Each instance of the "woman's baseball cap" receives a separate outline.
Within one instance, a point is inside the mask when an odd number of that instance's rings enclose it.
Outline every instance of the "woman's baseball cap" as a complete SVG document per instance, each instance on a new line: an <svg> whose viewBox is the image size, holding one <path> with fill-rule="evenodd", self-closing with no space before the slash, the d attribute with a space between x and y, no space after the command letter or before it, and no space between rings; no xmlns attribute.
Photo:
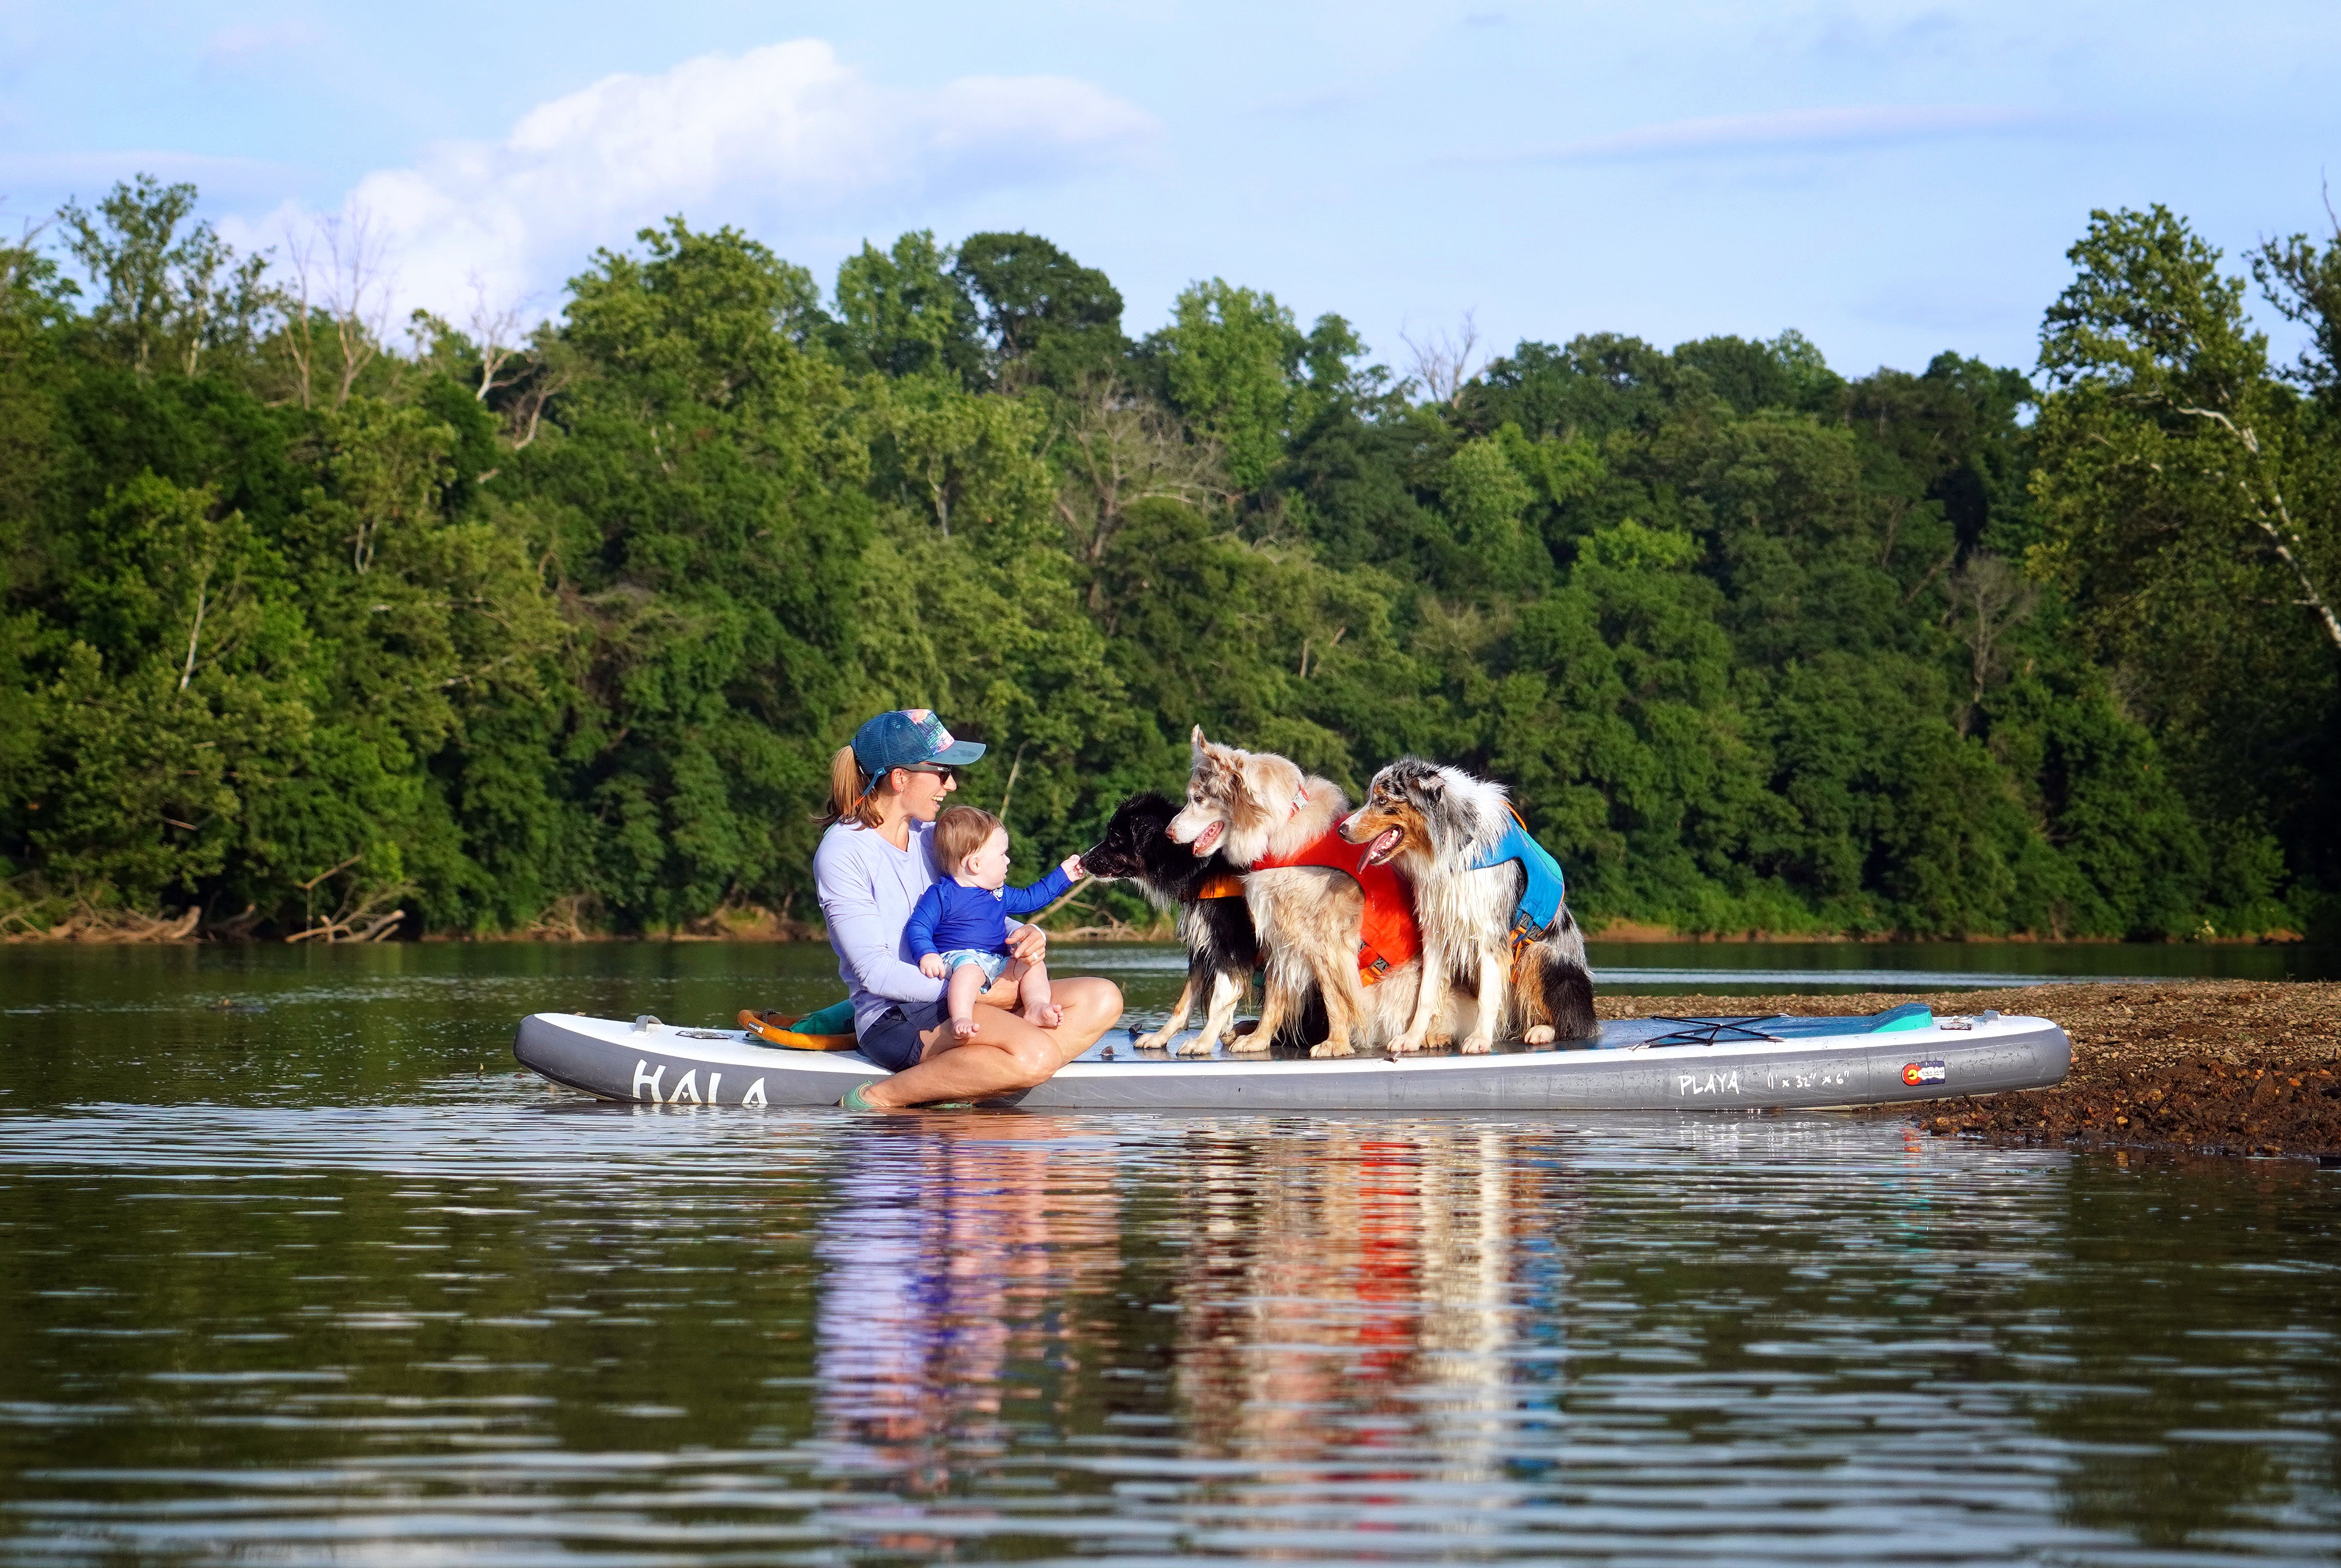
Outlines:
<svg viewBox="0 0 2341 1568"><path fill-rule="evenodd" d="M859 765L875 776L893 768L929 765L963 766L978 759L987 751L985 744L956 740L934 712L923 709L887 711L870 719L855 733L851 746Z"/></svg>

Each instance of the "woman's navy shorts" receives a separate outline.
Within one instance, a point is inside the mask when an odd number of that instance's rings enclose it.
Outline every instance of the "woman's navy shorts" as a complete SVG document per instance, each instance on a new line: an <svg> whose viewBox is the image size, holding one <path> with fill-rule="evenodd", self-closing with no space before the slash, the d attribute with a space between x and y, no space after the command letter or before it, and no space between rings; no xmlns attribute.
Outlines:
<svg viewBox="0 0 2341 1568"><path fill-rule="evenodd" d="M876 1017L868 1027L859 1034L859 1052L873 1063L890 1072L899 1072L919 1062L922 1050L921 1034L948 1020L947 999L941 998L930 1003L891 1007Z"/></svg>

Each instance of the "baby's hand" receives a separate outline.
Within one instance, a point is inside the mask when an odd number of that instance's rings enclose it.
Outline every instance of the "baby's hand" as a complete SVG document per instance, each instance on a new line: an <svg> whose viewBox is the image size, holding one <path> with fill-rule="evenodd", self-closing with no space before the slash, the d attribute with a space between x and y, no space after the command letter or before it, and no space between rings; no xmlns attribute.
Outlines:
<svg viewBox="0 0 2341 1568"><path fill-rule="evenodd" d="M941 954L929 954L920 959L919 966L921 972L929 978L945 978L945 968Z"/></svg>
<svg viewBox="0 0 2341 1568"><path fill-rule="evenodd" d="M1061 868L1071 879L1077 881L1083 878L1085 875L1081 856L1077 853L1068 856L1061 864Z"/></svg>

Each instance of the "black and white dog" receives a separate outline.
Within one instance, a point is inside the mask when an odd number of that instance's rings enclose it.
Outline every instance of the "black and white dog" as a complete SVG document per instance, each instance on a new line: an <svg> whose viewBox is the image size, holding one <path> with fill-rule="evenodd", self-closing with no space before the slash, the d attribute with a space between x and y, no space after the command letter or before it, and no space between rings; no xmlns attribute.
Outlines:
<svg viewBox="0 0 2341 1568"><path fill-rule="evenodd" d="M1135 1039L1141 1049L1162 1048L1183 1028L1200 999L1206 998L1204 1027L1182 1047L1186 1054L1206 1054L1235 1035L1235 1014L1262 958L1245 898L1240 894L1202 898L1205 889L1239 875L1218 853L1200 858L1167 834L1179 806L1159 794L1142 793L1127 799L1116 810L1100 843L1081 854L1082 869L1091 878L1131 881L1159 908L1174 911L1189 959L1188 980L1166 1025ZM1299 1027L1310 1039L1322 1036L1325 1026L1320 1005L1305 1007Z"/></svg>

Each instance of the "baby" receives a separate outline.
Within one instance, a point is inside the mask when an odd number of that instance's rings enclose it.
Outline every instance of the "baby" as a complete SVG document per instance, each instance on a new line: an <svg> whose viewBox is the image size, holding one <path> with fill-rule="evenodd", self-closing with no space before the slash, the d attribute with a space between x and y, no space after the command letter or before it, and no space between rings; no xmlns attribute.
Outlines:
<svg viewBox="0 0 2341 1568"><path fill-rule="evenodd" d="M924 975L948 980L946 997L954 1037L966 1041L979 1031L972 1011L980 993L1004 974L1018 982L1025 1018L1041 1027L1055 1027L1061 1022L1062 1011L1052 1003L1045 965L1015 959L1006 949L1010 917L1037 913L1064 895L1083 874L1079 855L1070 856L1044 879L1022 888L1005 888L1010 838L1001 819L977 808L949 808L936 818L931 841L934 863L943 875L928 888L912 908L906 928L910 948Z"/></svg>

